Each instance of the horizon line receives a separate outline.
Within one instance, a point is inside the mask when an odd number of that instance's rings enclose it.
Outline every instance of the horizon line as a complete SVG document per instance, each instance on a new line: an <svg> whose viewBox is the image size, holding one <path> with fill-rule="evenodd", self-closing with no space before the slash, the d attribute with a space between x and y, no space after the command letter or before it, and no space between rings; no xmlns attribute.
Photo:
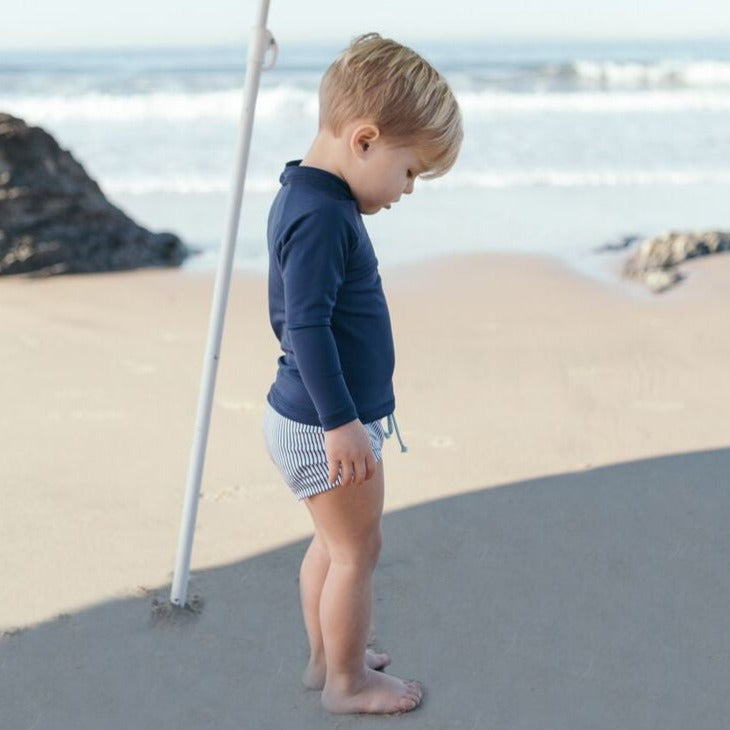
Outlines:
<svg viewBox="0 0 730 730"><path fill-rule="evenodd" d="M636 43L713 43L730 42L730 34L689 36L683 35L649 36L547 36L500 34L469 35L406 37L405 43L424 43L432 45L450 45L455 42L470 43L543 43L547 44L574 43L625 44ZM0 54L16 52L47 52L51 53L89 51L101 52L167 50L207 50L229 48L246 48L249 42L248 38L197 42L193 41L179 41L156 43L145 42L96 45L84 45L46 46L40 49L37 44L5 47L0 50ZM298 47L329 46L340 47L347 39L339 40L329 36L325 38L310 38L303 40L290 37L277 38L278 43Z"/></svg>

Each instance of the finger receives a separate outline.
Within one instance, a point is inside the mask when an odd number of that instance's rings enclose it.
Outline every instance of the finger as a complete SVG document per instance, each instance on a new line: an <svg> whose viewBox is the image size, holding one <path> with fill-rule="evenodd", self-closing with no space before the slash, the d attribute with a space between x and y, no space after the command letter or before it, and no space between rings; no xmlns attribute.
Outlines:
<svg viewBox="0 0 730 730"><path fill-rule="evenodd" d="M329 468L328 473L329 483L334 484L337 478L339 470L340 464L339 460L328 460Z"/></svg>
<svg viewBox="0 0 730 730"><path fill-rule="evenodd" d="M354 483L358 485L364 481L366 477L366 463L364 459L358 459L354 464L355 472L354 479Z"/></svg>
<svg viewBox="0 0 730 730"><path fill-rule="evenodd" d="M374 456L372 452L366 457L366 474L365 479L368 480L372 479L374 477L376 469L376 461Z"/></svg>
<svg viewBox="0 0 730 730"><path fill-rule="evenodd" d="M348 467L346 473L346 475L343 479L344 482L349 484L355 481L356 471L353 463L348 461ZM343 473L344 475L344 470Z"/></svg>

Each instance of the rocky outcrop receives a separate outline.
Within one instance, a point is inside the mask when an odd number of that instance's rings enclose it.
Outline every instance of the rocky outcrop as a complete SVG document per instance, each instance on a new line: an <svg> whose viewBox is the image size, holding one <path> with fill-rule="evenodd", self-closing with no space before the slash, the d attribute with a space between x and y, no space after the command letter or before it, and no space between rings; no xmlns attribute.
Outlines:
<svg viewBox="0 0 730 730"><path fill-rule="evenodd" d="M23 120L0 112L0 274L32 273L40 275L110 271L159 266L177 266L192 252L173 233L152 233L137 224L107 200L98 185L68 151L61 149L52 136L40 128L26 125Z"/></svg>
<svg viewBox="0 0 730 730"><path fill-rule="evenodd" d="M697 232L667 232L642 241L635 252L624 264L623 273L626 277L643 281L656 293L664 291L683 279L684 275L675 267L683 261L696 257L730 250L730 232L716 231L701 231Z"/></svg>
<svg viewBox="0 0 730 730"><path fill-rule="evenodd" d="M634 244L640 237L636 235L622 236L618 241L608 242L594 249L595 253L611 252L625 250Z"/></svg>

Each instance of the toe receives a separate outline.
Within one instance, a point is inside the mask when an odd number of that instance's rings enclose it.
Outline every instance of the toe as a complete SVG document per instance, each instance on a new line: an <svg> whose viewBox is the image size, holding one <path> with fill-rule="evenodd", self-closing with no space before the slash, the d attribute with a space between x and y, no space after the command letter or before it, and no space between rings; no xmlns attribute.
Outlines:
<svg viewBox="0 0 730 730"><path fill-rule="evenodd" d="M409 697L402 701L401 706L404 711L410 711L414 709L418 706L419 702L417 698Z"/></svg>
<svg viewBox="0 0 730 730"><path fill-rule="evenodd" d="M389 655L384 652L376 652L368 649L368 665L373 669L379 670L384 668L390 664L391 660Z"/></svg>
<svg viewBox="0 0 730 730"><path fill-rule="evenodd" d="M406 683L408 687L409 694L417 698L418 702L422 699L423 695L423 687L421 683L415 680L408 680Z"/></svg>

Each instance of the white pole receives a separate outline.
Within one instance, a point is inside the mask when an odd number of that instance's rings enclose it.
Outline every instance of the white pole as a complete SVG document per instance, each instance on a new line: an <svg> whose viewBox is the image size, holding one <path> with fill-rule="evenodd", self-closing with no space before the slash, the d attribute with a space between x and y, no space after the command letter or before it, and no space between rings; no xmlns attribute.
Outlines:
<svg viewBox="0 0 730 730"><path fill-rule="evenodd" d="M273 49L273 59L268 68L275 62L276 50L274 39L266 28L270 0L261 0L256 24L252 29L247 64L240 132L236 156L237 160L229 202L226 228L214 291L198 406L179 536L177 557L170 598L173 604L185 607L194 532L207 443L215 382L236 241L260 75L268 48Z"/></svg>

